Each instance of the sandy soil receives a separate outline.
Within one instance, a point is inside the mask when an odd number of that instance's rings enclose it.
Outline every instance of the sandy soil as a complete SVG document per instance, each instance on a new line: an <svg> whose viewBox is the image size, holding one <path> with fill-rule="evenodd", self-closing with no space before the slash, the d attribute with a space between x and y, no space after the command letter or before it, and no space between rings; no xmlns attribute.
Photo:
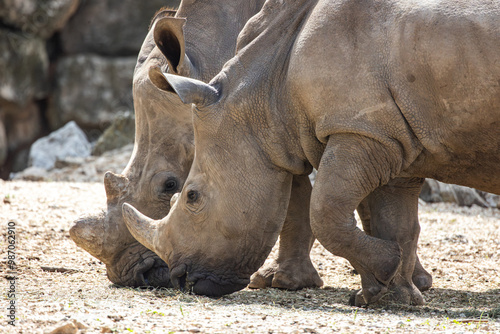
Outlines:
<svg viewBox="0 0 500 334"><path fill-rule="evenodd" d="M203 333L415 333L500 332L500 209L462 208L448 204L421 205L420 212L422 228L419 253L423 264L434 276L434 287L424 294L427 304L422 307L398 305L377 305L366 308L355 308L347 305L350 291L360 287L359 276L354 275L347 261L333 256L318 244L313 248L312 257L325 283L322 289L308 289L296 292L273 290L244 290L216 300L170 290L118 288L107 280L104 265L74 244L69 237L69 229L73 220L81 216L104 208L105 196L102 183L85 183L0 181L0 227L3 236L0 251L0 271L3 278L0 320L0 333L106 333L175 333L180 332ZM16 316L15 327L9 325L8 310L9 271L7 259L7 237L9 222L15 222L17 277L15 288ZM67 272L56 272L53 268L61 268Z"/></svg>

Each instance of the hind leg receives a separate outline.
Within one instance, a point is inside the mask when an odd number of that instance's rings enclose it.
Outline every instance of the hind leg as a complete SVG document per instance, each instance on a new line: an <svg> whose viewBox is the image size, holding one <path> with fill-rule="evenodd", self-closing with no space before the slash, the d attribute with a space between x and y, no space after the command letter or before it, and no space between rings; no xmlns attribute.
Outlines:
<svg viewBox="0 0 500 334"><path fill-rule="evenodd" d="M420 263L419 258L417 254L415 254L416 258L415 265L412 277L413 284L422 292L428 290L432 285L432 278L431 274L426 271ZM371 219L369 201L367 197L357 206L357 211L361 219L363 230L369 235L373 236L371 226ZM373 210L377 210L376 206ZM418 220L418 217L414 218Z"/></svg>
<svg viewBox="0 0 500 334"><path fill-rule="evenodd" d="M372 236L387 240L396 240L402 249L402 264L393 281L389 286L389 293L386 299L392 299L400 302L412 304L423 304L423 299L413 282L413 278L415 269L417 256L416 253L419 228L418 215L418 198L423 179L405 179L402 178L389 181L389 183L376 189L368 196L364 202L367 206L370 213L370 232ZM363 296L355 295L353 301L357 304L362 302L356 302L356 298L360 299Z"/></svg>
<svg viewBox="0 0 500 334"><path fill-rule="evenodd" d="M391 147L366 137L348 134L340 134L330 137L321 160L316 181L311 200L311 226L314 234L324 247L335 255L348 259L361 276L362 290L352 300L354 304L359 306L376 302L390 292L399 303L423 304L422 296L411 280L415 263L415 254L419 231L418 219L414 213L418 208L418 196L413 200L414 194L421 185L421 181L413 181L419 185L390 184L392 173L397 173L402 163L400 154ZM376 212L371 211L371 236L366 234L357 227L353 212L363 200L370 195L370 207L372 207L372 197L382 204ZM411 214L398 216L400 204L404 202ZM395 190L395 195L385 196L385 191ZM406 198L402 201L392 201L402 196ZM398 224L386 224L397 220Z"/></svg>

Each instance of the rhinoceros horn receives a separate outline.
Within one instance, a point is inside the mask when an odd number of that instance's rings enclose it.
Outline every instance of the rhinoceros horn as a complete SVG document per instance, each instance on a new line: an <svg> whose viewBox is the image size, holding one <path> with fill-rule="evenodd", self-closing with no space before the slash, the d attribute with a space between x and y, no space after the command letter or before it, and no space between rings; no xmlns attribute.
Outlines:
<svg viewBox="0 0 500 334"><path fill-rule="evenodd" d="M112 260L105 253L104 246L105 220L104 212L101 216L91 216L77 220L70 229L70 237L78 246L86 250L92 255L105 263L109 260Z"/></svg>
<svg viewBox="0 0 500 334"><path fill-rule="evenodd" d="M130 232L134 238L146 247L156 253L156 249L155 245L158 238L158 228L160 221L156 221L146 216L141 213L131 205L125 202L122 207L122 213L127 226Z"/></svg>
<svg viewBox="0 0 500 334"><path fill-rule="evenodd" d="M109 171L104 174L104 183L106 194L108 201L113 201L117 199L125 190L128 185L128 179L124 176L115 174Z"/></svg>
<svg viewBox="0 0 500 334"><path fill-rule="evenodd" d="M199 106L208 106L218 101L220 97L219 91L214 87L201 81L177 75L167 73L163 73L159 67L154 67L149 70L149 77L152 83L159 89L170 92L175 92L179 97L183 103L188 104L193 103Z"/></svg>
<svg viewBox="0 0 500 334"><path fill-rule="evenodd" d="M113 253L108 250L114 246L109 244L114 242L113 238L120 239L119 228L114 224L110 224L110 218L103 213L102 214L89 216L76 220L70 230L70 237L78 246L86 250L92 255L105 263L112 261ZM108 203L116 203L128 186L129 180L124 176L107 171L104 177L104 184Z"/></svg>

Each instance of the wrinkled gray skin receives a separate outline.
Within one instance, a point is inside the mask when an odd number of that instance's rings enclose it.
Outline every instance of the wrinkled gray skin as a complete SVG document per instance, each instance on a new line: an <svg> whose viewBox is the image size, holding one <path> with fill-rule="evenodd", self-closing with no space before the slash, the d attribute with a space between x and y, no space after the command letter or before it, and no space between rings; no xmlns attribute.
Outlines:
<svg viewBox="0 0 500 334"><path fill-rule="evenodd" d="M107 172L104 179L108 208L105 215L87 217L76 222L70 231L71 238L81 247L106 264L109 279L114 283L125 286L157 286L170 287L170 273L166 264L154 253L135 240L126 228L120 208L125 201L132 204L150 217L162 218L170 211L170 198L182 188L193 159L194 149L191 108L177 98L156 88L148 78L148 70L158 67L165 71L202 80L212 78L235 52L237 33L242 29L245 22L262 7L263 0L252 1L244 0L228 2L213 1L183 1L174 19L172 11L160 11L155 18L139 54L134 76L133 91L136 120L136 134L134 151L128 165L120 176ZM290 213L282 233L282 242L278 258L255 275L252 283L254 287L271 286L290 289L321 286L322 282L310 261L309 252L314 240L309 223L308 210L311 187L307 177L296 177L294 205L290 206Z"/></svg>
<svg viewBox="0 0 500 334"><path fill-rule="evenodd" d="M311 199L311 223L314 234L328 250L349 260L361 276L362 290L350 299L354 305L374 303L382 297L410 304L423 304L423 297L412 281L419 230L417 215L418 195L425 176L500 194L500 4L490 1L398 1L268 0L261 12L250 20L240 34L237 54L209 84L166 74L163 88L175 91L184 103L194 103L195 158L187 180L168 216L161 220L151 220L126 203L123 208L127 226L137 239L162 257L170 265L174 285L186 287L198 294L219 295L242 288L267 255L278 235L286 215L293 175L307 175L313 166L319 170ZM356 227L353 212L361 204L368 208L370 236Z"/></svg>

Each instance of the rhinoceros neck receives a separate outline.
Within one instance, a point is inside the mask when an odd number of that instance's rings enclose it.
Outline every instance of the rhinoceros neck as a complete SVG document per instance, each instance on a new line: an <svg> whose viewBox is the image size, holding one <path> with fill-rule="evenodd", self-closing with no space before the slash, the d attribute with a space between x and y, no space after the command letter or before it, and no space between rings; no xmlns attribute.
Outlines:
<svg viewBox="0 0 500 334"><path fill-rule="evenodd" d="M260 147L271 160L273 164L294 174L302 174L310 172L311 168L306 155L302 149L300 140L302 120L301 112L297 108L288 91L287 76L290 52L310 9L314 7L316 1L276 1L267 1L262 10L249 21L240 35L238 43L239 50L235 57L226 63L223 70L213 82L221 81L222 86L228 85L229 89L222 88L228 95L225 101L239 112L229 112L227 117L232 117L235 122L242 120L248 126L252 128L251 132L255 135ZM240 107L241 101L251 101L253 102ZM279 152L287 152L286 156Z"/></svg>

